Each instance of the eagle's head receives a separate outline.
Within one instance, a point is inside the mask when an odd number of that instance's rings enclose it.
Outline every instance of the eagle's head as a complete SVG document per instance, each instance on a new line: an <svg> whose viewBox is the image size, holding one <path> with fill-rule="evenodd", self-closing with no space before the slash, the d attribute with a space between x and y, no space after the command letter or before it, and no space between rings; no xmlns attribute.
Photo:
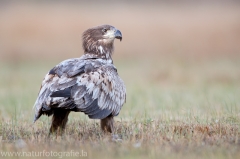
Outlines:
<svg viewBox="0 0 240 159"><path fill-rule="evenodd" d="M100 26L94 27L89 29L84 32L82 38L83 42L82 46L83 44L84 53L87 54L94 54L99 57L102 58L111 58L111 56L113 52L114 49L113 44L115 38L118 39L122 40L122 35L120 31L114 27L110 25L102 25Z"/></svg>

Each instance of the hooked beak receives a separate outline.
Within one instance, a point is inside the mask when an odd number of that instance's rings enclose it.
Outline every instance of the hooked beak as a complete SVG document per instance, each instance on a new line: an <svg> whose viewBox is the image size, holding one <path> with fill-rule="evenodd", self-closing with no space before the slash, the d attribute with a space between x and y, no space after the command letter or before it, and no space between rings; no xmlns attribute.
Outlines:
<svg viewBox="0 0 240 159"><path fill-rule="evenodd" d="M118 30L116 30L115 34L114 34L116 39L120 39L121 42L122 40L122 35L120 31Z"/></svg>

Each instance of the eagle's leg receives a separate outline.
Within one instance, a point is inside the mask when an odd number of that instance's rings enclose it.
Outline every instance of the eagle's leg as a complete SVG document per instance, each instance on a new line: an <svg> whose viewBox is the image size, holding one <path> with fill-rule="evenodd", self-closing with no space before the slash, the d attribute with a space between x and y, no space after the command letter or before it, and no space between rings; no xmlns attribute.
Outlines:
<svg viewBox="0 0 240 159"><path fill-rule="evenodd" d="M56 133L56 132L58 129L59 127L60 134L61 134L65 127L68 120L68 116L70 112L70 111L62 109L56 109L53 114L51 127L50 128L49 134Z"/></svg>
<svg viewBox="0 0 240 159"><path fill-rule="evenodd" d="M101 128L104 132L108 132L113 133L114 129L114 122L113 115L112 117L111 115L107 117L103 119L102 118L100 124L101 122Z"/></svg>

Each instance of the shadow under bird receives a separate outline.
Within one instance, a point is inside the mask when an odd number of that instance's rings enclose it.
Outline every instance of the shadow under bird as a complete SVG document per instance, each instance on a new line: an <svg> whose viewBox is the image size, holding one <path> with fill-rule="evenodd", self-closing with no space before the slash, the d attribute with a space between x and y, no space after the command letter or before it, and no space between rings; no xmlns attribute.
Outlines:
<svg viewBox="0 0 240 159"><path fill-rule="evenodd" d="M100 119L101 129L104 131L112 133L114 130L114 116L118 115L123 105L126 101L126 89L122 80L119 76L116 68L113 64L112 56L114 48L114 38L122 40L122 35L120 31L114 27L109 25L96 26L85 31L82 36L84 53L80 58L75 58L66 60L60 63L50 70L42 82L41 88L34 106L35 110L35 116L34 123L42 114L50 116L53 115L50 129L50 133L56 132L65 128L68 118L68 116L71 111L82 112L89 116L92 119Z"/></svg>

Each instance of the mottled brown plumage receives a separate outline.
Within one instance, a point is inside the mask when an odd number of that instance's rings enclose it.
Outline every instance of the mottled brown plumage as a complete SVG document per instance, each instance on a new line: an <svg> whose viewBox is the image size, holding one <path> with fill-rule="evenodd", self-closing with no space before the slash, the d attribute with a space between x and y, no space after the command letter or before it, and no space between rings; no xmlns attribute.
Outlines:
<svg viewBox="0 0 240 159"><path fill-rule="evenodd" d="M126 100L126 90L123 82L118 75L117 70L113 64L112 57L113 49L114 51L113 44L115 38L122 39L121 32L114 27L109 25L102 25L86 30L83 34L83 43L84 55L79 58L69 59L62 62L49 71L43 80L39 94L34 106L35 108L35 121L43 114L50 116L53 115L51 128L49 133L56 132L59 127L62 131L65 127L70 111L83 112L92 119L101 119L101 127L104 131L113 132L113 117L118 115L122 107Z"/></svg>

